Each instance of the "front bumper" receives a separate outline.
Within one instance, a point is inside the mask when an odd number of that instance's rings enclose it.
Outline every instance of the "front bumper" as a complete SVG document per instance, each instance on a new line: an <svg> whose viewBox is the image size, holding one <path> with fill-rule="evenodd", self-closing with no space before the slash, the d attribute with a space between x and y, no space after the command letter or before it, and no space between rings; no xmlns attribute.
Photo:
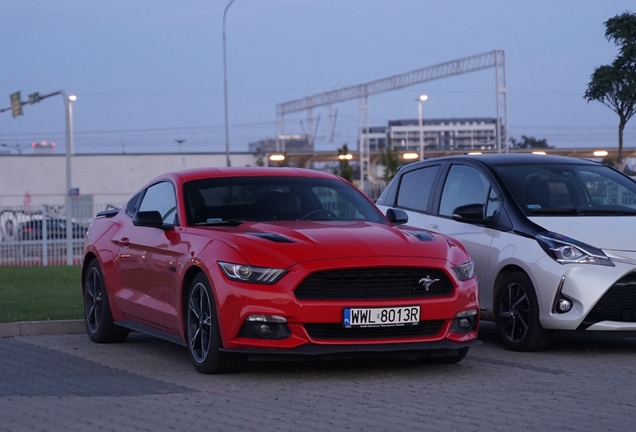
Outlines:
<svg viewBox="0 0 636 432"><path fill-rule="evenodd" d="M235 352L268 353L287 352L291 354L314 355L312 354L383 350L400 351L427 350L430 343L449 342L454 350L472 344L477 339L478 316L473 330L463 333L454 332L453 325L458 313L473 309L479 311L477 282L474 278L467 281L458 281L448 263L444 261L409 257L383 257L379 258L353 259L313 262L306 262L292 267L280 281L273 285L262 285L229 281L221 273L212 275L219 312L219 321L224 348ZM450 295L425 298L330 300L299 300L294 294L294 290L307 275L317 271L346 268L401 267L421 267L444 268L456 286ZM407 327L388 327L395 332L378 332L373 335L342 331L343 313L344 308L367 308L416 306L420 306L420 325L408 327L422 328L421 332L409 332ZM241 336L241 328L249 315L258 315L283 317L289 329L290 336L278 339L269 339ZM431 331L427 330L434 321L437 326Z"/></svg>
<svg viewBox="0 0 636 432"><path fill-rule="evenodd" d="M540 318L542 326L547 329L562 330L632 331L636 331L636 265L630 263L614 262L615 267L581 264L571 264L561 265L546 256L530 268L541 311ZM572 302L572 309L565 313L556 313L554 306L556 301L561 294Z"/></svg>

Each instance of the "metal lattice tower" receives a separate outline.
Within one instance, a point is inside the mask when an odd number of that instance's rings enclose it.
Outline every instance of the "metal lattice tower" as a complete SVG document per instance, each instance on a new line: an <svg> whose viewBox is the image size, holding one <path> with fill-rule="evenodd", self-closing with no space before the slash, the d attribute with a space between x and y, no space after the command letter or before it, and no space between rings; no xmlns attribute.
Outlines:
<svg viewBox="0 0 636 432"><path fill-rule="evenodd" d="M489 68L495 67L496 95L497 136L497 147L499 152L508 150L508 132L505 59L505 52L501 50L494 50L485 53L450 61L358 85L343 88L282 103L276 105L277 127L277 150L282 151L278 137L284 133L284 116L290 113L308 110L308 124L313 125L313 116L312 111L314 107L327 106L331 113L331 105L337 103L359 98L360 113L359 118L359 146L361 169L361 183L360 188L364 190L364 172L370 168L368 111L368 96L416 85L421 83ZM313 131L309 127L308 134L308 141L313 143Z"/></svg>

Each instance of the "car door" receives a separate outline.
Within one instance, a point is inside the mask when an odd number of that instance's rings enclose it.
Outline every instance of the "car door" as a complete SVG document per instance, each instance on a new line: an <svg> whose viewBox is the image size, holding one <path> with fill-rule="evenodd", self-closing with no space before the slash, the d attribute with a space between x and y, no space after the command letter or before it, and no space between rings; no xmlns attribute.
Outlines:
<svg viewBox="0 0 636 432"><path fill-rule="evenodd" d="M167 229L129 224L118 231L116 240L119 244L118 259L122 288L118 300L121 305L121 310L134 320L144 324L149 324L163 329L178 328L176 320L179 303L178 286L181 258L186 253L185 246L181 243L178 225L176 195L172 183L166 181L150 186L143 195L137 212L159 211L165 224L176 228Z"/></svg>
<svg viewBox="0 0 636 432"><path fill-rule="evenodd" d="M431 165L405 172L401 177L394 205L406 211L409 218L408 225L423 228L427 227L429 223L430 210L432 202L435 181L440 170L440 165Z"/></svg>
<svg viewBox="0 0 636 432"><path fill-rule="evenodd" d="M480 286L488 289L480 289L480 301L484 304L488 304L494 282L495 273L491 267L493 237L497 235L498 231L483 224L471 223L454 220L452 216L457 207L474 204L479 204L483 206L483 219L494 218L501 210L501 200L500 195L487 176L475 167L463 164L451 164L445 178L439 184L441 188L432 213L425 228L454 238L460 241L468 251L475 264L475 270Z"/></svg>

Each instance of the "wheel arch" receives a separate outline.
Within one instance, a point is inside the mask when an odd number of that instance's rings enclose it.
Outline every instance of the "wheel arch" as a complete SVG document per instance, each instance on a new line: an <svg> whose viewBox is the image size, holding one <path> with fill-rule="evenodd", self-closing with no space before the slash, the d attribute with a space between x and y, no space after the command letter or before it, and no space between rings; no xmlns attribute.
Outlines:
<svg viewBox="0 0 636 432"><path fill-rule="evenodd" d="M88 252L85 256L83 262L81 272L81 277L82 295L84 295L84 291L83 286L86 275L86 272L93 259L97 259L99 263L99 261L96 255L92 252Z"/></svg>
<svg viewBox="0 0 636 432"><path fill-rule="evenodd" d="M514 264L509 264L502 268L499 272L495 280L493 291L493 310L494 308L494 300L497 296L498 291L501 289L502 280L506 277L513 273L519 272L524 273L532 282L532 279L526 270L519 266Z"/></svg>
<svg viewBox="0 0 636 432"><path fill-rule="evenodd" d="M188 297L191 285L195 277L200 273L205 273L201 267L195 265L188 268L183 278L181 287L181 291L180 295L182 304L182 324L185 332L186 326L186 322L188 303ZM208 279L209 282L209 276Z"/></svg>

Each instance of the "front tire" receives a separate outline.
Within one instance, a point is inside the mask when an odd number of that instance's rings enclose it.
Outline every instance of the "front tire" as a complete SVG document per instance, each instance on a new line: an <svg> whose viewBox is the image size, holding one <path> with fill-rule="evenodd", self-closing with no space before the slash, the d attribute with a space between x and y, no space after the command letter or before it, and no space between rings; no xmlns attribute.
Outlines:
<svg viewBox="0 0 636 432"><path fill-rule="evenodd" d="M128 335L128 331L114 325L104 281L103 274L96 258L93 258L86 270L83 282L84 315L87 333L90 339L96 343L115 343L124 342Z"/></svg>
<svg viewBox="0 0 636 432"><path fill-rule="evenodd" d="M191 285L188 297L188 303L186 315L186 333L189 353L194 366L197 371L204 374L221 374L234 372L241 368L248 358L244 354L221 352L222 344L216 307L209 282L203 273L199 273L194 279Z"/></svg>
<svg viewBox="0 0 636 432"><path fill-rule="evenodd" d="M547 348L551 340L553 332L545 329L541 326L539 318L539 308L536 293L533 285L527 274L520 272L514 272L504 277L496 292L495 299L495 318L500 340L507 349L514 351L539 351Z"/></svg>

